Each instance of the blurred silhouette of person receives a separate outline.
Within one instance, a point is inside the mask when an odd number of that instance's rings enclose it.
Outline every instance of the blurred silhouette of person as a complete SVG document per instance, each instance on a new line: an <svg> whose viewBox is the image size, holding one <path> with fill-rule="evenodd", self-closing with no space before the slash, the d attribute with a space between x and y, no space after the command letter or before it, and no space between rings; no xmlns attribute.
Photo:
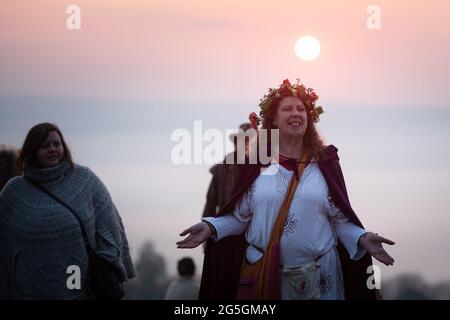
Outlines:
<svg viewBox="0 0 450 320"><path fill-rule="evenodd" d="M207 199L202 216L203 217L213 217L221 210L223 206L231 197L234 191L239 175L239 167L237 163L237 141L250 127L250 123L244 123L240 125L238 133L230 135L230 139L234 145L234 151L226 156L222 163L214 165L210 170L212 177L207 194Z"/></svg>
<svg viewBox="0 0 450 320"><path fill-rule="evenodd" d="M195 269L196 269L194 261L190 257L186 257L178 260L178 270L179 278L172 281L169 285L166 292L165 300L197 300L199 291L199 283L194 279Z"/></svg>
<svg viewBox="0 0 450 320"><path fill-rule="evenodd" d="M18 156L18 150L11 146L0 144L0 192L8 181L12 178L17 175L16 163Z"/></svg>
<svg viewBox="0 0 450 320"><path fill-rule="evenodd" d="M250 123L242 123L239 127L239 131L235 134L230 135L230 139L234 145L234 151L228 154L222 162L213 166L210 170L213 176L207 194L207 198L202 217L215 217L217 212L221 210L232 196L237 185L240 172L240 166L237 162L237 156L238 140L243 138L245 132L251 128ZM209 268L213 270L225 265L228 259L239 259L239 251L234 249L243 245L242 237L236 236L229 236L226 245L222 242L209 239L203 243L203 248L209 250L222 252L223 254L215 260L209 260ZM233 283L225 283L225 286L231 286L225 290L232 290ZM245 148L249 148L247 139L245 142Z"/></svg>
<svg viewBox="0 0 450 320"><path fill-rule="evenodd" d="M89 289L87 280L89 261L87 242L94 252L112 264L120 275L120 281L123 282L135 276L127 239L121 218L106 187L98 176L90 169L74 162L71 153L59 128L52 123L40 123L30 129L25 139L17 163L19 176L11 178L0 193L0 299L62 299L66 300L95 298Z"/></svg>

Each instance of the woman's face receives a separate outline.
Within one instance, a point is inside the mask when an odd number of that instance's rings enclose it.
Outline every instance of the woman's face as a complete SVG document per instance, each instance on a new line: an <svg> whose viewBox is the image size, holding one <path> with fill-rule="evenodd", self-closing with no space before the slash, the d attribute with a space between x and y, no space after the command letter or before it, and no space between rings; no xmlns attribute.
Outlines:
<svg viewBox="0 0 450 320"><path fill-rule="evenodd" d="M307 125L307 118L306 109L299 97L290 96L282 99L279 104L273 123L278 127L280 131L280 135L285 136L292 136L303 137L306 131Z"/></svg>
<svg viewBox="0 0 450 320"><path fill-rule="evenodd" d="M63 146L59 134L55 131L51 131L48 135L46 139L37 150L37 162L40 168L48 168L53 167L59 164L63 158L64 152Z"/></svg>

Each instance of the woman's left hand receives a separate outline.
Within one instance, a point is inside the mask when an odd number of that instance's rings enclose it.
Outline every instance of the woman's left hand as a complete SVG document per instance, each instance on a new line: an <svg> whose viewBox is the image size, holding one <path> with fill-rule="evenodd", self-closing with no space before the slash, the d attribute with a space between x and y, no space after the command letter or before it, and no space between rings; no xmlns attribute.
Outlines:
<svg viewBox="0 0 450 320"><path fill-rule="evenodd" d="M366 249L368 253L378 260L386 265L393 265L394 259L383 249L382 243L393 245L396 243L390 240L371 232L369 232L363 235L362 235L359 241L359 244Z"/></svg>

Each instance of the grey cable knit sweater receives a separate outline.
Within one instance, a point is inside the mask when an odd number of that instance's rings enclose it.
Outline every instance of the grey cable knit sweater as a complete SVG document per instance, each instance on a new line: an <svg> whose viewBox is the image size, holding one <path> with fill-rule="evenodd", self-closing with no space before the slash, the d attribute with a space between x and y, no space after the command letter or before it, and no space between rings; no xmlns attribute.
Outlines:
<svg viewBox="0 0 450 320"><path fill-rule="evenodd" d="M0 194L0 299L88 299L85 283L88 263L87 256L79 223L70 211L33 186L22 177L14 177L5 187ZM73 208L81 218L90 243L96 252L115 264L119 267L125 280L135 276L134 268L129 252L128 243L120 216L111 199L109 192L101 181L89 168L77 165L73 168L65 161L57 166L49 169L30 169L25 172L26 176L39 182ZM72 265L78 266L81 271L81 289L68 289L67 280L74 273L67 273L68 267Z"/></svg>

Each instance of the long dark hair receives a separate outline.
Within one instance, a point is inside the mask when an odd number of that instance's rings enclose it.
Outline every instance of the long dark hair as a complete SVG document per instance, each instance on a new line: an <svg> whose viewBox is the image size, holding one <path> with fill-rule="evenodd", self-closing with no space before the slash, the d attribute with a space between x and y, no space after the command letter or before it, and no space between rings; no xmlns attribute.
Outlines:
<svg viewBox="0 0 450 320"><path fill-rule="evenodd" d="M304 146L309 149L311 154L316 160L320 160L322 158L325 147L323 140L320 136L316 128L309 111L311 107L308 101L304 101L301 96L293 96L299 98L305 106L307 115L307 127L303 138ZM270 138L270 130L275 128L273 124L273 121L277 112L280 102L285 98L294 95L287 94L283 94L279 97L274 99L273 100L266 110L263 119L262 128L268 129L268 135Z"/></svg>
<svg viewBox="0 0 450 320"><path fill-rule="evenodd" d="M17 170L20 175L25 171L27 167L38 167L37 160L37 151L41 145L47 138L50 132L54 131L57 132L61 140L64 152L63 153L63 160L67 161L73 168L73 164L74 165L71 153L58 126L54 124L45 122L47 123L41 123L34 126L29 130L19 154L17 161Z"/></svg>

